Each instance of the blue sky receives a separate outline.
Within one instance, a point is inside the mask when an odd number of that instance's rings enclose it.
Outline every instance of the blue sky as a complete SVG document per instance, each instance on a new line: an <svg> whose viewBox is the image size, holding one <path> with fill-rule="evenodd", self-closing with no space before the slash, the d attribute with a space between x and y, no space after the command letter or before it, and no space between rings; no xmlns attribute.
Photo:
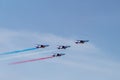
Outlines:
<svg viewBox="0 0 120 80"><path fill-rule="evenodd" d="M120 58L119 60L120 54L119 44L120 36L119 38L120 22L119 24L120 16L120 9L119 0L0 0L0 36L1 38L0 43L1 47L0 52L4 52L32 47L38 43L47 43L52 46L43 50L37 50L25 53L25 55L23 53L23 57L20 57L21 54L11 55L5 56L1 56L0 62L0 69L1 67L0 76L0 80L37 80L41 79L46 80L71 80L75 79L80 80L80 79L85 80L120 80ZM60 58L56 58L48 60L25 64L13 66L8 66L7 63L22 60L40 57L48 56L55 52L57 52L56 47L57 44L63 44L72 45L72 47L65 51L59 51L61 52L65 52L67 55ZM77 39L88 39L91 41L83 46L75 45L73 41ZM39 53L39 52L42 54L36 54L33 56L27 56L26 54Z"/></svg>

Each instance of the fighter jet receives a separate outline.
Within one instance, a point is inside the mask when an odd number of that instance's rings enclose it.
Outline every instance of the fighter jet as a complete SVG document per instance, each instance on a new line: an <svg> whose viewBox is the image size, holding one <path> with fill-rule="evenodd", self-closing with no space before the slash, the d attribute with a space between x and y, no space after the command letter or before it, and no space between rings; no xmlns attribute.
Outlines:
<svg viewBox="0 0 120 80"><path fill-rule="evenodd" d="M78 40L74 43L79 44L83 44L87 42L89 42L89 40Z"/></svg>
<svg viewBox="0 0 120 80"><path fill-rule="evenodd" d="M44 48L50 46L48 45L42 45L38 44L37 43L36 48Z"/></svg>
<svg viewBox="0 0 120 80"><path fill-rule="evenodd" d="M59 57L64 55L66 54L60 53L56 53L58 54L54 54L53 57Z"/></svg>
<svg viewBox="0 0 120 80"><path fill-rule="evenodd" d="M69 46L60 45L56 48L61 49L65 49L71 47Z"/></svg>

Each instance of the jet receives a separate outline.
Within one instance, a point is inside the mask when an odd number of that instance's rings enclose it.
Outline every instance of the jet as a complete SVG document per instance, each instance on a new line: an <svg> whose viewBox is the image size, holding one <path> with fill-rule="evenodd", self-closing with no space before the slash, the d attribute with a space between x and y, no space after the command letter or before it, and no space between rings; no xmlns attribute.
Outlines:
<svg viewBox="0 0 120 80"><path fill-rule="evenodd" d="M69 46L60 45L56 48L61 49L65 49L71 47Z"/></svg>
<svg viewBox="0 0 120 80"><path fill-rule="evenodd" d="M56 53L58 54L54 54L53 57L59 57L64 55L66 54L60 53Z"/></svg>
<svg viewBox="0 0 120 80"><path fill-rule="evenodd" d="M78 40L74 43L79 44L83 44L87 42L89 42L89 40Z"/></svg>
<svg viewBox="0 0 120 80"><path fill-rule="evenodd" d="M37 43L36 48L44 48L50 46L48 45L42 45L38 44Z"/></svg>

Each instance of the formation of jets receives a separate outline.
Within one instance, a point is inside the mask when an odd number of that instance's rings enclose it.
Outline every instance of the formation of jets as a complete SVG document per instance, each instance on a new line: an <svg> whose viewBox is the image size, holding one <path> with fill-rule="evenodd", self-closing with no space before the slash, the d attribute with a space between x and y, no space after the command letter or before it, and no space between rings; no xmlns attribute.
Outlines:
<svg viewBox="0 0 120 80"><path fill-rule="evenodd" d="M32 48L20 50L10 52L6 52L1 54L0 55L4 55L13 54L17 53L24 52L37 49L41 48L45 48L50 46L51 45L38 44L33 48ZM47 59L56 57L60 57L66 54L63 53L56 53L52 55L47 57L34 59L22 61L20 61L12 63L13 64L18 64L27 62L31 62L34 61ZM57 47L56 48L60 50L63 49L63 50L71 47L70 45L57 45ZM79 45L77 44L84 44L90 41L88 40L77 40L76 39L75 44Z"/></svg>
<svg viewBox="0 0 120 80"><path fill-rule="evenodd" d="M86 44L84 43L89 42L89 40L77 40L76 39L75 44ZM58 45L57 49L66 49L72 46L66 45ZM36 48L42 48L49 47L49 45L43 45L37 44ZM66 54L58 53L56 54L54 54L53 57L56 57L65 55Z"/></svg>

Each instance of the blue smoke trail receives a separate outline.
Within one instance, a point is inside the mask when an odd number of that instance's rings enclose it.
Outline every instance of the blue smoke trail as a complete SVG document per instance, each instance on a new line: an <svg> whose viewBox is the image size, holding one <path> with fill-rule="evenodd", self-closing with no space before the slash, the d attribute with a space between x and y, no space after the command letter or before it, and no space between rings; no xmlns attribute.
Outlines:
<svg viewBox="0 0 120 80"><path fill-rule="evenodd" d="M0 53L0 55L5 55L18 53L23 52L34 50L39 49L37 48L27 48L29 49L19 50L10 52Z"/></svg>

